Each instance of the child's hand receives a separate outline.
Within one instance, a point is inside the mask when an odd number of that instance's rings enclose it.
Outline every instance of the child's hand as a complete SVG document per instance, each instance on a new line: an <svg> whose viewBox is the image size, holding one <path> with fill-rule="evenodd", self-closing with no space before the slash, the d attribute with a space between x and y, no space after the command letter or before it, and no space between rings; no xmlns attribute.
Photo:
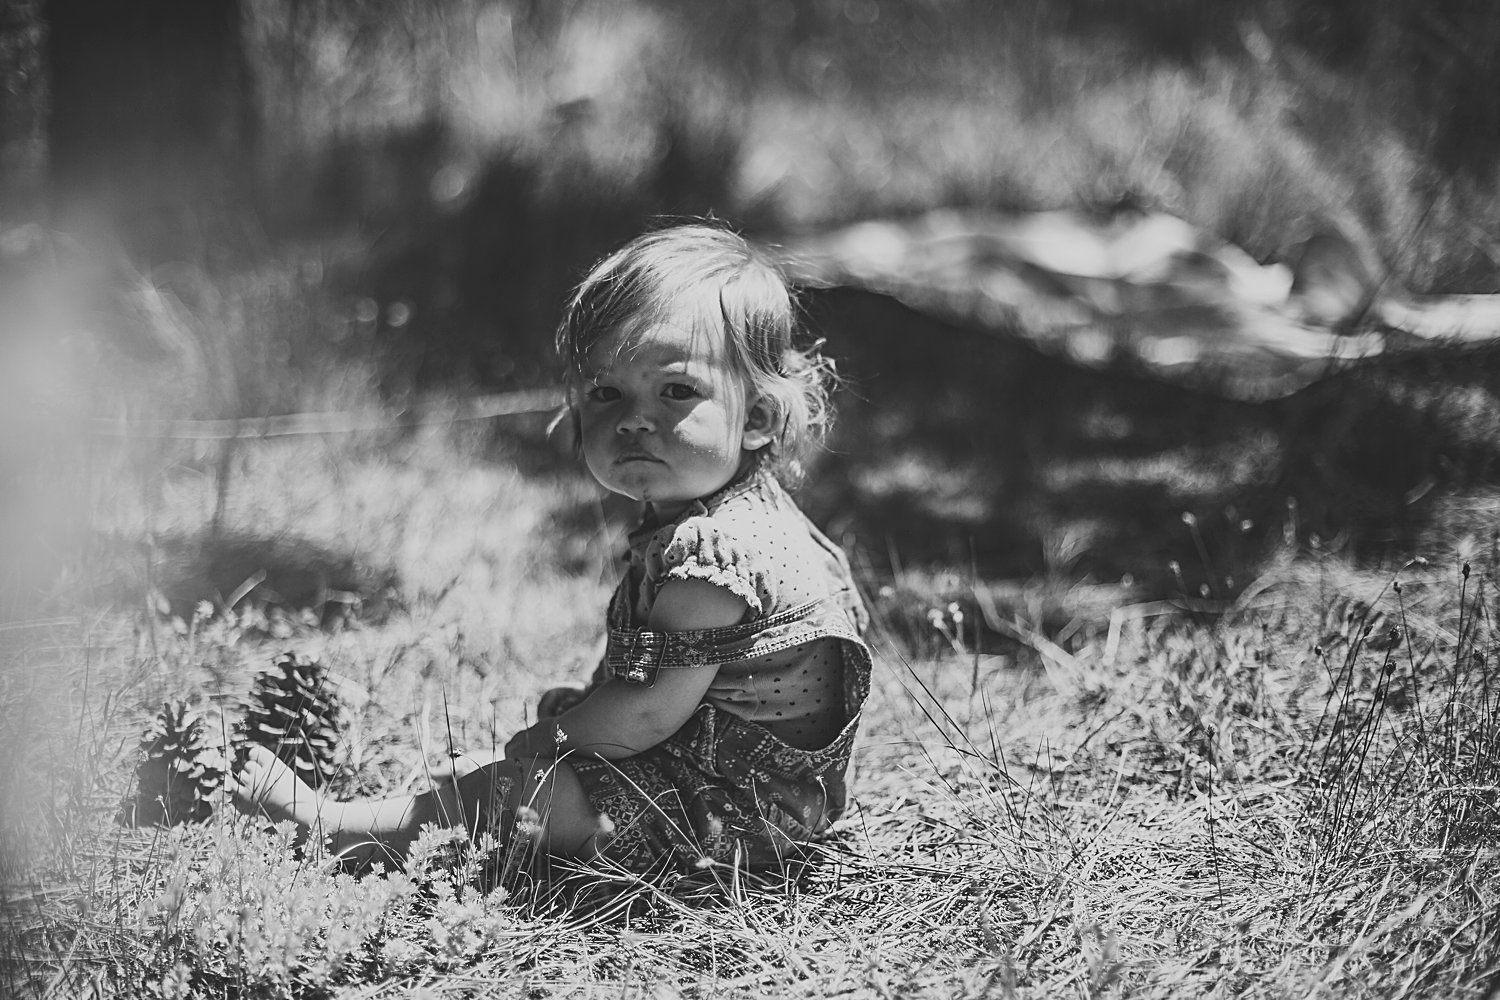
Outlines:
<svg viewBox="0 0 1500 1000"><path fill-rule="evenodd" d="M586 696L584 688L569 686L551 688L543 694L538 702L537 713L539 719L555 718L583 701Z"/></svg>

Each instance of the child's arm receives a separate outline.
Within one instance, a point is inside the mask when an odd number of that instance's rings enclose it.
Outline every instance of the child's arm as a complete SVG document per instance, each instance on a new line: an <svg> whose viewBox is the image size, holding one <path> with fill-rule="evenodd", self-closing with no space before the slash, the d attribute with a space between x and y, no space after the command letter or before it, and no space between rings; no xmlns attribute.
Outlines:
<svg viewBox="0 0 1500 1000"><path fill-rule="evenodd" d="M584 701L553 719L545 719L518 734L505 746L508 760L540 754L548 756L570 750L609 759L627 758L665 740L684 724L700 704L716 673L715 667L662 669L651 687L611 679L595 688ZM749 607L744 600L721 587L700 580L672 580L660 588L647 625L652 631L695 631L739 624ZM559 730L566 736L560 743L555 737Z"/></svg>

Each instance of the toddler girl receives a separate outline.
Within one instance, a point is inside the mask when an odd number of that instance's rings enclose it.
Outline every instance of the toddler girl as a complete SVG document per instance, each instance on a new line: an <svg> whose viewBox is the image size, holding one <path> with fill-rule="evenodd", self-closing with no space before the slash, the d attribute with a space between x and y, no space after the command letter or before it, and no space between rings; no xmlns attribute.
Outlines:
<svg viewBox="0 0 1500 1000"><path fill-rule="evenodd" d="M644 502L643 520L629 538L629 566L609 604L607 653L586 689L555 688L541 698L538 721L505 744L503 759L486 762L447 785L415 796L341 803L322 800L265 750L254 751L234 783L238 802L330 836L335 850L368 843L399 859L425 823L463 827L474 840L491 833L511 858L573 857L641 873L727 864L753 869L780 868L839 815L846 802L845 775L860 708L869 687L870 654L860 635L866 619L843 554L804 517L782 486L801 474L801 459L825 431L831 364L794 344L795 310L782 274L745 240L713 225L686 225L641 236L598 264L575 291L557 333L577 448L592 475L607 489Z"/></svg>

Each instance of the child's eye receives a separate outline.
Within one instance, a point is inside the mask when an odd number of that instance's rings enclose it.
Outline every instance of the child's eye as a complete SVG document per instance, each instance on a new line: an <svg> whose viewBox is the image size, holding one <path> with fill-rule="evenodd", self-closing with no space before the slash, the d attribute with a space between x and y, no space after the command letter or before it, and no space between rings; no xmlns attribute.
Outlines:
<svg viewBox="0 0 1500 1000"><path fill-rule="evenodd" d="M619 390L611 386L595 385L587 390L586 397L590 401L602 403L613 402L619 398Z"/></svg>
<svg viewBox="0 0 1500 1000"><path fill-rule="evenodd" d="M663 390L663 395L672 400L679 401L691 399L698 395L696 388L691 385L683 383L669 383Z"/></svg>

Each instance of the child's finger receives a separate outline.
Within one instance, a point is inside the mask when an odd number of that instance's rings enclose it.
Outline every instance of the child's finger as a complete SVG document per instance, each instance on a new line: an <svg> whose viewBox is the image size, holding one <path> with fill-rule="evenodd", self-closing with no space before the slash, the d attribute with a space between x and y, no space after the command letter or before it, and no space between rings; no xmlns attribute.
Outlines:
<svg viewBox="0 0 1500 1000"><path fill-rule="evenodd" d="M259 765L263 768L268 767L271 761L275 759L271 751L265 747L257 744L253 744L246 748L246 763L254 763Z"/></svg>

